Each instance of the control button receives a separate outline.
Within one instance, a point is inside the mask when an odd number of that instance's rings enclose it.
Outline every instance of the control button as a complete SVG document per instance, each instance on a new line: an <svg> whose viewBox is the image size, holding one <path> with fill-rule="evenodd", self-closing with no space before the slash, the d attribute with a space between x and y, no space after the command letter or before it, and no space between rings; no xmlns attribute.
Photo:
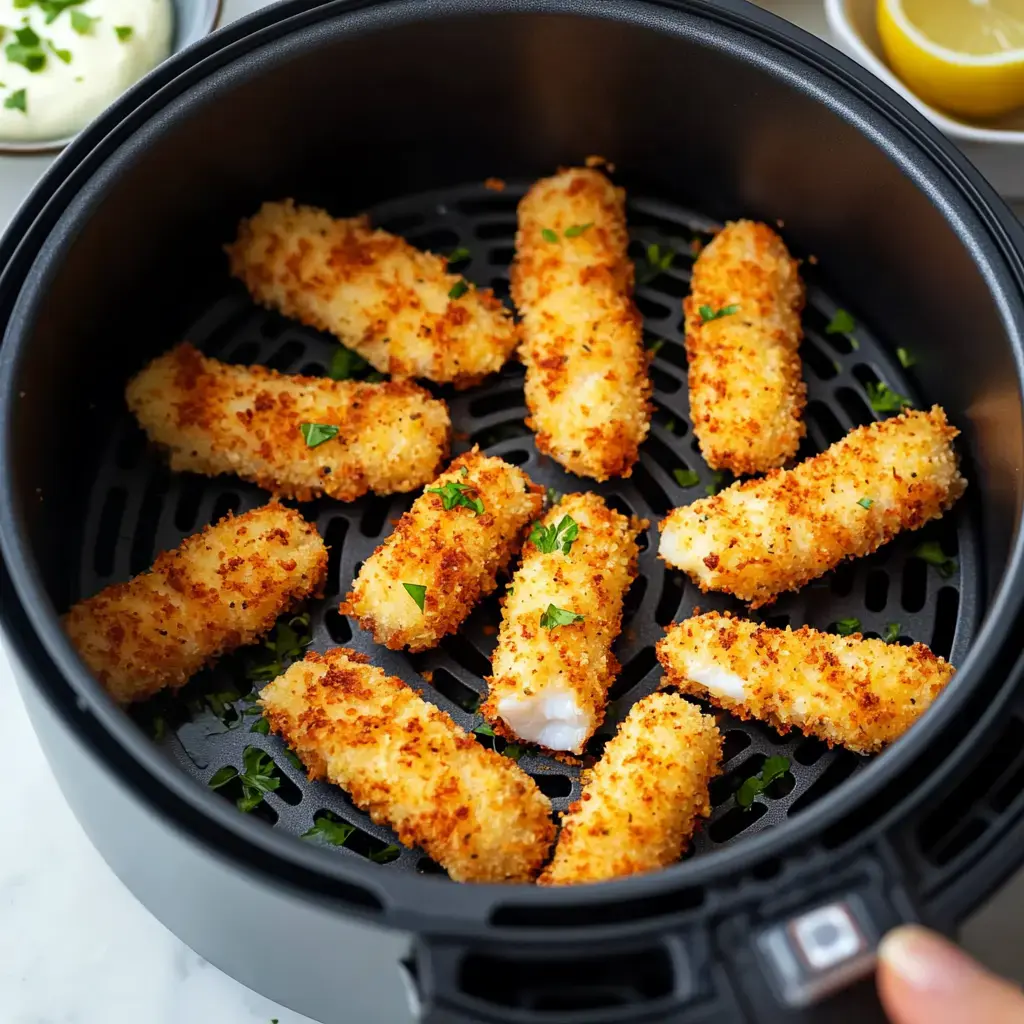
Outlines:
<svg viewBox="0 0 1024 1024"><path fill-rule="evenodd" d="M809 1006L869 974L875 966L875 949L879 936L861 899L853 894L848 898L830 903L765 929L758 937L756 945L776 992L783 1004L795 1008Z"/></svg>

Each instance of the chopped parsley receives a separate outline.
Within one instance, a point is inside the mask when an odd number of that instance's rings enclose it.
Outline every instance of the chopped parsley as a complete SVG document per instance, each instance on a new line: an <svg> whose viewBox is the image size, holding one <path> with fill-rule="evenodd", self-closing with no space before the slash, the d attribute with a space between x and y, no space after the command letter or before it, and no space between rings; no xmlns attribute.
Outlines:
<svg viewBox="0 0 1024 1024"><path fill-rule="evenodd" d="M546 487L546 499L549 506L557 504L563 499L564 494L552 487Z"/></svg>
<svg viewBox="0 0 1024 1024"><path fill-rule="evenodd" d="M336 846L344 846L355 830L354 826L342 820L329 811L322 811L314 816L314 825L300 837L306 839L318 838Z"/></svg>
<svg viewBox="0 0 1024 1024"><path fill-rule="evenodd" d="M406 583L403 582L402 586L414 601L422 612L424 611L425 600L425 596L427 589L425 585Z"/></svg>
<svg viewBox="0 0 1024 1024"><path fill-rule="evenodd" d="M938 542L933 541L920 544L912 553L912 557L917 558L935 567L942 578L950 578L957 570L958 566L957 559L946 556Z"/></svg>
<svg viewBox="0 0 1024 1024"><path fill-rule="evenodd" d="M789 759L783 756L773 756L767 758L758 774L747 779L742 783L736 793L735 799L738 806L745 809L751 807L755 797L763 793L772 782L786 774L789 770L791 763Z"/></svg>
<svg viewBox="0 0 1024 1024"><path fill-rule="evenodd" d="M26 90L23 88L13 92L4 100L4 108L19 110L23 113L27 113L27 99Z"/></svg>
<svg viewBox="0 0 1024 1024"><path fill-rule="evenodd" d="M726 474L722 471L714 471L712 482L706 485L705 490L708 495L712 496L718 493L722 488L726 481Z"/></svg>
<svg viewBox="0 0 1024 1024"><path fill-rule="evenodd" d="M559 549L564 555L570 552L572 545L579 535L579 524L568 515L564 515L558 523L550 526L545 526L539 522L534 522L529 537L530 541L543 553L552 553Z"/></svg>
<svg viewBox="0 0 1024 1024"><path fill-rule="evenodd" d="M94 25L100 18L89 16L82 12L77 10L71 10L71 26L74 31L80 35L90 35Z"/></svg>
<svg viewBox="0 0 1024 1024"><path fill-rule="evenodd" d="M276 766L270 755L256 747L248 746L243 753L243 771L239 772L232 766L226 766L218 770L211 778L208 784L211 789L218 789L237 779L241 784L242 793L236 800L237 808L246 813L251 812L262 803L265 794L277 790L280 784Z"/></svg>
<svg viewBox="0 0 1024 1024"><path fill-rule="evenodd" d="M651 243L646 250L646 266L636 268L637 283L646 284L671 267L676 254L674 250L667 246L663 248L658 243Z"/></svg>
<svg viewBox="0 0 1024 1024"><path fill-rule="evenodd" d="M853 617L837 620L834 624L834 631L841 636L849 636L861 630L861 622L858 618Z"/></svg>
<svg viewBox="0 0 1024 1024"><path fill-rule="evenodd" d="M497 737L492 727L488 723L484 722L472 730L473 734L487 738L491 740L490 748L515 761L519 760L525 752L525 748L519 743L506 742L503 748L499 751L496 745Z"/></svg>
<svg viewBox="0 0 1024 1024"><path fill-rule="evenodd" d="M881 638L887 643L891 644L898 641L901 631L901 626L899 622L890 622L885 625Z"/></svg>
<svg viewBox="0 0 1024 1024"><path fill-rule="evenodd" d="M254 722L250 727L250 733L265 735L268 735L270 730L270 724L268 719L261 717Z"/></svg>
<svg viewBox="0 0 1024 1024"><path fill-rule="evenodd" d="M865 509L870 509L874 503L873 499L866 497L861 497L857 502L857 504Z"/></svg>
<svg viewBox="0 0 1024 1024"><path fill-rule="evenodd" d="M665 339L657 338L651 344L647 346L648 351L652 354L652 356L657 354L665 344Z"/></svg>
<svg viewBox="0 0 1024 1024"><path fill-rule="evenodd" d="M7 59L13 63L20 64L26 68L29 72L36 73L41 71L45 68L47 60L46 53L42 48L40 38L30 26L26 25L13 31L17 41L9 44L4 48Z"/></svg>
<svg viewBox="0 0 1024 1024"><path fill-rule="evenodd" d="M47 45L51 52L59 59L66 64L69 64L72 60L72 55L70 51L66 49L57 48L51 40L47 40Z"/></svg>
<svg viewBox="0 0 1024 1024"><path fill-rule="evenodd" d="M484 722L472 730L474 734L489 737L495 737L495 733L492 727L488 723Z"/></svg>
<svg viewBox="0 0 1024 1024"><path fill-rule="evenodd" d="M910 368L916 365L917 360L906 348L900 347L896 349L897 358L903 368Z"/></svg>
<svg viewBox="0 0 1024 1024"><path fill-rule="evenodd" d="M50 24L65 10L82 4L86 0L15 0L15 8L28 8L34 3L40 8L45 17L45 23Z"/></svg>
<svg viewBox="0 0 1024 1024"><path fill-rule="evenodd" d="M328 376L335 381L347 380L367 369L370 365L367 360L353 350L341 346L333 353L328 371Z"/></svg>
<svg viewBox="0 0 1024 1024"><path fill-rule="evenodd" d="M851 313L841 308L836 311L826 328L826 333L830 335L839 334L848 335L857 328L857 324Z"/></svg>
<svg viewBox="0 0 1024 1024"><path fill-rule="evenodd" d="M541 235L544 241L550 243L556 243L558 240L558 236L556 232L549 228L543 228L541 231Z"/></svg>
<svg viewBox="0 0 1024 1024"><path fill-rule="evenodd" d="M703 324L726 317L738 313L741 307L735 304L730 304L715 311L711 306L703 305L699 306L699 312Z"/></svg>
<svg viewBox="0 0 1024 1024"><path fill-rule="evenodd" d="M469 497L467 492L475 492L476 488L470 485L450 481L438 488L427 488L426 493L440 494L444 510L449 511L458 506L469 508L477 515L482 514L485 510L482 499Z"/></svg>
<svg viewBox="0 0 1024 1024"><path fill-rule="evenodd" d="M878 413L886 413L899 412L906 407L912 407L912 401L894 391L883 382L868 382L867 387L868 398L872 409Z"/></svg>
<svg viewBox="0 0 1024 1024"><path fill-rule="evenodd" d="M334 438L339 433L339 427L334 425L304 422L298 426L309 448L314 448Z"/></svg>
<svg viewBox="0 0 1024 1024"><path fill-rule="evenodd" d="M400 854L401 850L399 846L395 844L389 844L378 850L368 854L368 859L373 862L379 864L385 864L397 859Z"/></svg>
<svg viewBox="0 0 1024 1024"><path fill-rule="evenodd" d="M683 488L687 488L695 486L699 483L699 475L691 469L675 468L673 471L673 476L679 486Z"/></svg>
<svg viewBox="0 0 1024 1024"><path fill-rule="evenodd" d="M593 226L593 222L588 222L586 223L573 225L564 230L564 234L566 238L575 238L581 235L588 229Z"/></svg>
<svg viewBox="0 0 1024 1024"><path fill-rule="evenodd" d="M448 298L452 300L456 300L460 298L469 291L469 286L467 282L463 280L459 280L453 285L448 294Z"/></svg>
<svg viewBox="0 0 1024 1024"><path fill-rule="evenodd" d="M553 603L548 606L546 611L541 614L540 623L541 628L550 630L556 627L569 625L583 621L585 617L569 610L557 608Z"/></svg>
<svg viewBox="0 0 1024 1024"><path fill-rule="evenodd" d="M134 31L133 26L115 26L114 30L118 38L122 42L127 42L132 38Z"/></svg>
<svg viewBox="0 0 1024 1024"><path fill-rule="evenodd" d="M252 682L263 682L273 680L283 673L294 661L302 657L303 651L312 641L309 612L280 619L258 649L260 653L259 661L254 660L246 667L246 678Z"/></svg>
<svg viewBox="0 0 1024 1024"><path fill-rule="evenodd" d="M521 744L515 743L507 743L501 752L503 756L508 757L517 763L525 751L525 749Z"/></svg>
<svg viewBox="0 0 1024 1024"><path fill-rule="evenodd" d="M447 261L448 265L465 261L471 258L471 253L468 248L460 246L453 250L447 257Z"/></svg>

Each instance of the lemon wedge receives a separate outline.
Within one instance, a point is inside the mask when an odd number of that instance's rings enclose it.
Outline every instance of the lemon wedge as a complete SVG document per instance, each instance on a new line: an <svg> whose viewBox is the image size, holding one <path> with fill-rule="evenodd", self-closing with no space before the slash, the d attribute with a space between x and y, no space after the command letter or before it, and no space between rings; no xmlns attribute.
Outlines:
<svg viewBox="0 0 1024 1024"><path fill-rule="evenodd" d="M929 104L969 118L988 118L1004 114L1024 104L1024 0L878 0L877 15L878 30L889 64L912 91Z"/></svg>

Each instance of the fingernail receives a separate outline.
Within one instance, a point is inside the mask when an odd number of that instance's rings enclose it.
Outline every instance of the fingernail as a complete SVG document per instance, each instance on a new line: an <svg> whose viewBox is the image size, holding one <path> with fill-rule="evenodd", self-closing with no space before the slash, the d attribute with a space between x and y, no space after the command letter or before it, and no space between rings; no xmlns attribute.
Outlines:
<svg viewBox="0 0 1024 1024"><path fill-rule="evenodd" d="M949 992L962 986L975 972L973 962L955 946L936 934L918 926L903 926L888 933L881 942L878 952L880 958L909 985L917 989L935 992Z"/></svg>

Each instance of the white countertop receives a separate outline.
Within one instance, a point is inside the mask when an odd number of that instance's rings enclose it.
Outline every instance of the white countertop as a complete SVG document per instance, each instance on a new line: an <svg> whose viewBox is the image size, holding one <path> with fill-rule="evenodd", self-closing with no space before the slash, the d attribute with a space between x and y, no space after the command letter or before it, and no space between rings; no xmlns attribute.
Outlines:
<svg viewBox="0 0 1024 1024"><path fill-rule="evenodd" d="M62 798L32 731L13 682L10 664L0 648L0 721L4 724L6 762L18 765L17 783L0 785L0 820L5 824L0 840L0 1019L6 1024L271 1024L305 1024L309 1019L271 1003L211 967L158 923L119 882L91 846ZM1019 951L1024 948L1024 873L965 928L965 944L994 967L1006 973L1022 970ZM50 162L41 158L0 159L0 227L8 222L17 202ZM819 0L764 3L815 30L825 31ZM225 0L225 20L230 20L263 6L262 0Z"/></svg>

